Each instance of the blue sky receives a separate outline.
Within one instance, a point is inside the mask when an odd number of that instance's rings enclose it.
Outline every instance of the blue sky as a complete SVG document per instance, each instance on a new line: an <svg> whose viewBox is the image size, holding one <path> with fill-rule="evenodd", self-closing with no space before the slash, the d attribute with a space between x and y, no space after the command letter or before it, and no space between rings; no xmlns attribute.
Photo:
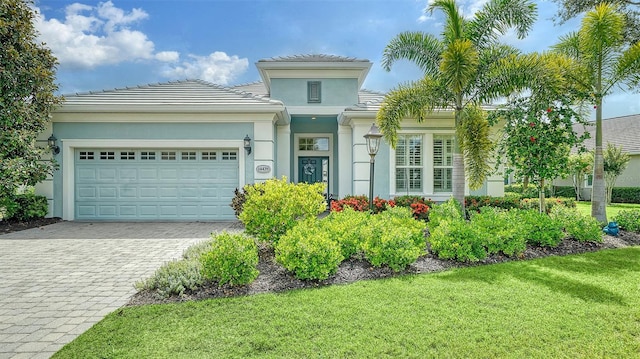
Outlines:
<svg viewBox="0 0 640 359"><path fill-rule="evenodd" d="M403 31L421 31L439 34L442 26L440 14L426 14L427 0L160 0L122 0L100 1L35 0L40 14L36 24L40 37L59 59L58 82L62 94L127 87L190 78L198 78L222 85L233 85L261 80L254 64L260 59L278 56L318 53L370 59L373 66L364 85L367 89L384 92L401 83L420 78L421 72L410 62L398 62L389 73L380 68L380 60L384 47L395 35ZM546 50L557 41L558 37L579 27L579 18L557 27L553 21L557 6L551 1L536 0L538 5L538 21L526 40L519 40L510 33L502 40L527 52ZM640 113L640 96L636 93L619 93L609 97L603 108L605 118ZM484 0L458 1L465 15L471 15L484 4Z"/></svg>

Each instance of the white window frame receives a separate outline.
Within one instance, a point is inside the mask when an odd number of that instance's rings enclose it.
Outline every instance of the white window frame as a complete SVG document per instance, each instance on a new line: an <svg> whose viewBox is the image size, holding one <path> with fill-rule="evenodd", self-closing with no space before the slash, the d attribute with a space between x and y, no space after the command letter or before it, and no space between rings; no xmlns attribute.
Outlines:
<svg viewBox="0 0 640 359"><path fill-rule="evenodd" d="M416 129L418 130L402 130L398 131L398 135L422 135L423 141L423 149L422 153L423 159L423 187L421 193L413 192L409 192L409 195L423 196L437 200L445 200L450 196L452 192L434 192L434 153L433 149L434 143L434 136L456 136L453 130ZM403 192L396 189L395 176L396 161L395 158L395 149L390 149L389 176L390 193L391 197L398 196L407 195L406 191Z"/></svg>
<svg viewBox="0 0 640 359"><path fill-rule="evenodd" d="M453 146L456 145L452 142L456 140L450 135L438 134L434 136L433 135L432 150L435 145L436 137L450 137L452 141L451 154L451 165L441 165L435 166L435 150L432 156L432 172L431 170L433 181L433 193L452 193L453 185L453 178L451 178L451 191L445 191L447 190L442 191L440 190L436 192L435 183L435 169L451 169L451 177L453 177L453 150L454 152ZM446 157L443 152L443 158ZM443 150L444 152L444 147Z"/></svg>
<svg viewBox="0 0 640 359"><path fill-rule="evenodd" d="M417 137L421 140L420 145L421 146L420 153L420 165L409 165L409 164L401 166L402 168L411 169L421 169L420 188L411 190L408 188L403 189L402 193L411 195L424 193L425 183L425 137L424 133L401 133L403 134L398 134L398 138L403 137ZM393 173L393 182L397 191L397 182L396 173L400 166L397 164L396 151L394 151L394 166L390 169ZM407 183L407 187L409 187L409 183ZM409 154L405 154L406 157Z"/></svg>

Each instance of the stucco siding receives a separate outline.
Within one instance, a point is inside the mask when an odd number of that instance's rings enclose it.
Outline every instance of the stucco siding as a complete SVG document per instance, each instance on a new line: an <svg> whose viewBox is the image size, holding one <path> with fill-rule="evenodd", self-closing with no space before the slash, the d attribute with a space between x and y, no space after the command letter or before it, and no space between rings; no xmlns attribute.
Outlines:
<svg viewBox="0 0 640 359"><path fill-rule="evenodd" d="M321 81L321 102L311 104L318 106L347 106L352 105L358 102L358 83L357 79L326 79L328 78L316 79L311 78L307 79L277 78L271 79L271 98L279 100L283 102L288 106L305 106L309 105L307 98L307 81Z"/></svg>

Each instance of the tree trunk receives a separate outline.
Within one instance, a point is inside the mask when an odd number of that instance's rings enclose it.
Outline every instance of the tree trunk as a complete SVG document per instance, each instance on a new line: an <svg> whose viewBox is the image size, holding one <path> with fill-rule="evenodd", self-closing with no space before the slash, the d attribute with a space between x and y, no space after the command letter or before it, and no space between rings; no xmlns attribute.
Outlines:
<svg viewBox="0 0 640 359"><path fill-rule="evenodd" d="M606 206L606 194L604 174L604 162L602 140L602 99L599 95L596 99L596 129L595 144L594 167L594 175L592 188L591 205L591 215L601 223L607 223Z"/></svg>
<svg viewBox="0 0 640 359"><path fill-rule="evenodd" d="M545 190L544 189L545 183L544 179L540 179L539 196L539 209L540 213L546 213L546 211Z"/></svg>
<svg viewBox="0 0 640 359"><path fill-rule="evenodd" d="M459 202L462 207L463 217L465 214L465 172L464 159L460 144L460 140L457 134L461 131L457 131L462 125L462 97L458 96L456 100L455 122L456 134L454 137L453 146L453 157L452 180L452 196Z"/></svg>
<svg viewBox="0 0 640 359"><path fill-rule="evenodd" d="M454 142L453 164L452 175L452 195L462 206L463 214L465 209L465 176L464 159L459 149L457 150L454 148L458 147L455 143L455 139Z"/></svg>

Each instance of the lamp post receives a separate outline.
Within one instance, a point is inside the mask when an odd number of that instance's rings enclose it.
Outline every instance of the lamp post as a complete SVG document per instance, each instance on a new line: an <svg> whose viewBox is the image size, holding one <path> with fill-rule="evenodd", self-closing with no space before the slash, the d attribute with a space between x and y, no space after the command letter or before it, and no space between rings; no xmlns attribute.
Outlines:
<svg viewBox="0 0 640 359"><path fill-rule="evenodd" d="M374 171L375 157L379 149L380 144L382 136L377 126L373 123L368 133L364 135L365 140L366 138L367 149L370 156L370 172L369 195L369 208L372 213L373 211L373 198L374 176Z"/></svg>

